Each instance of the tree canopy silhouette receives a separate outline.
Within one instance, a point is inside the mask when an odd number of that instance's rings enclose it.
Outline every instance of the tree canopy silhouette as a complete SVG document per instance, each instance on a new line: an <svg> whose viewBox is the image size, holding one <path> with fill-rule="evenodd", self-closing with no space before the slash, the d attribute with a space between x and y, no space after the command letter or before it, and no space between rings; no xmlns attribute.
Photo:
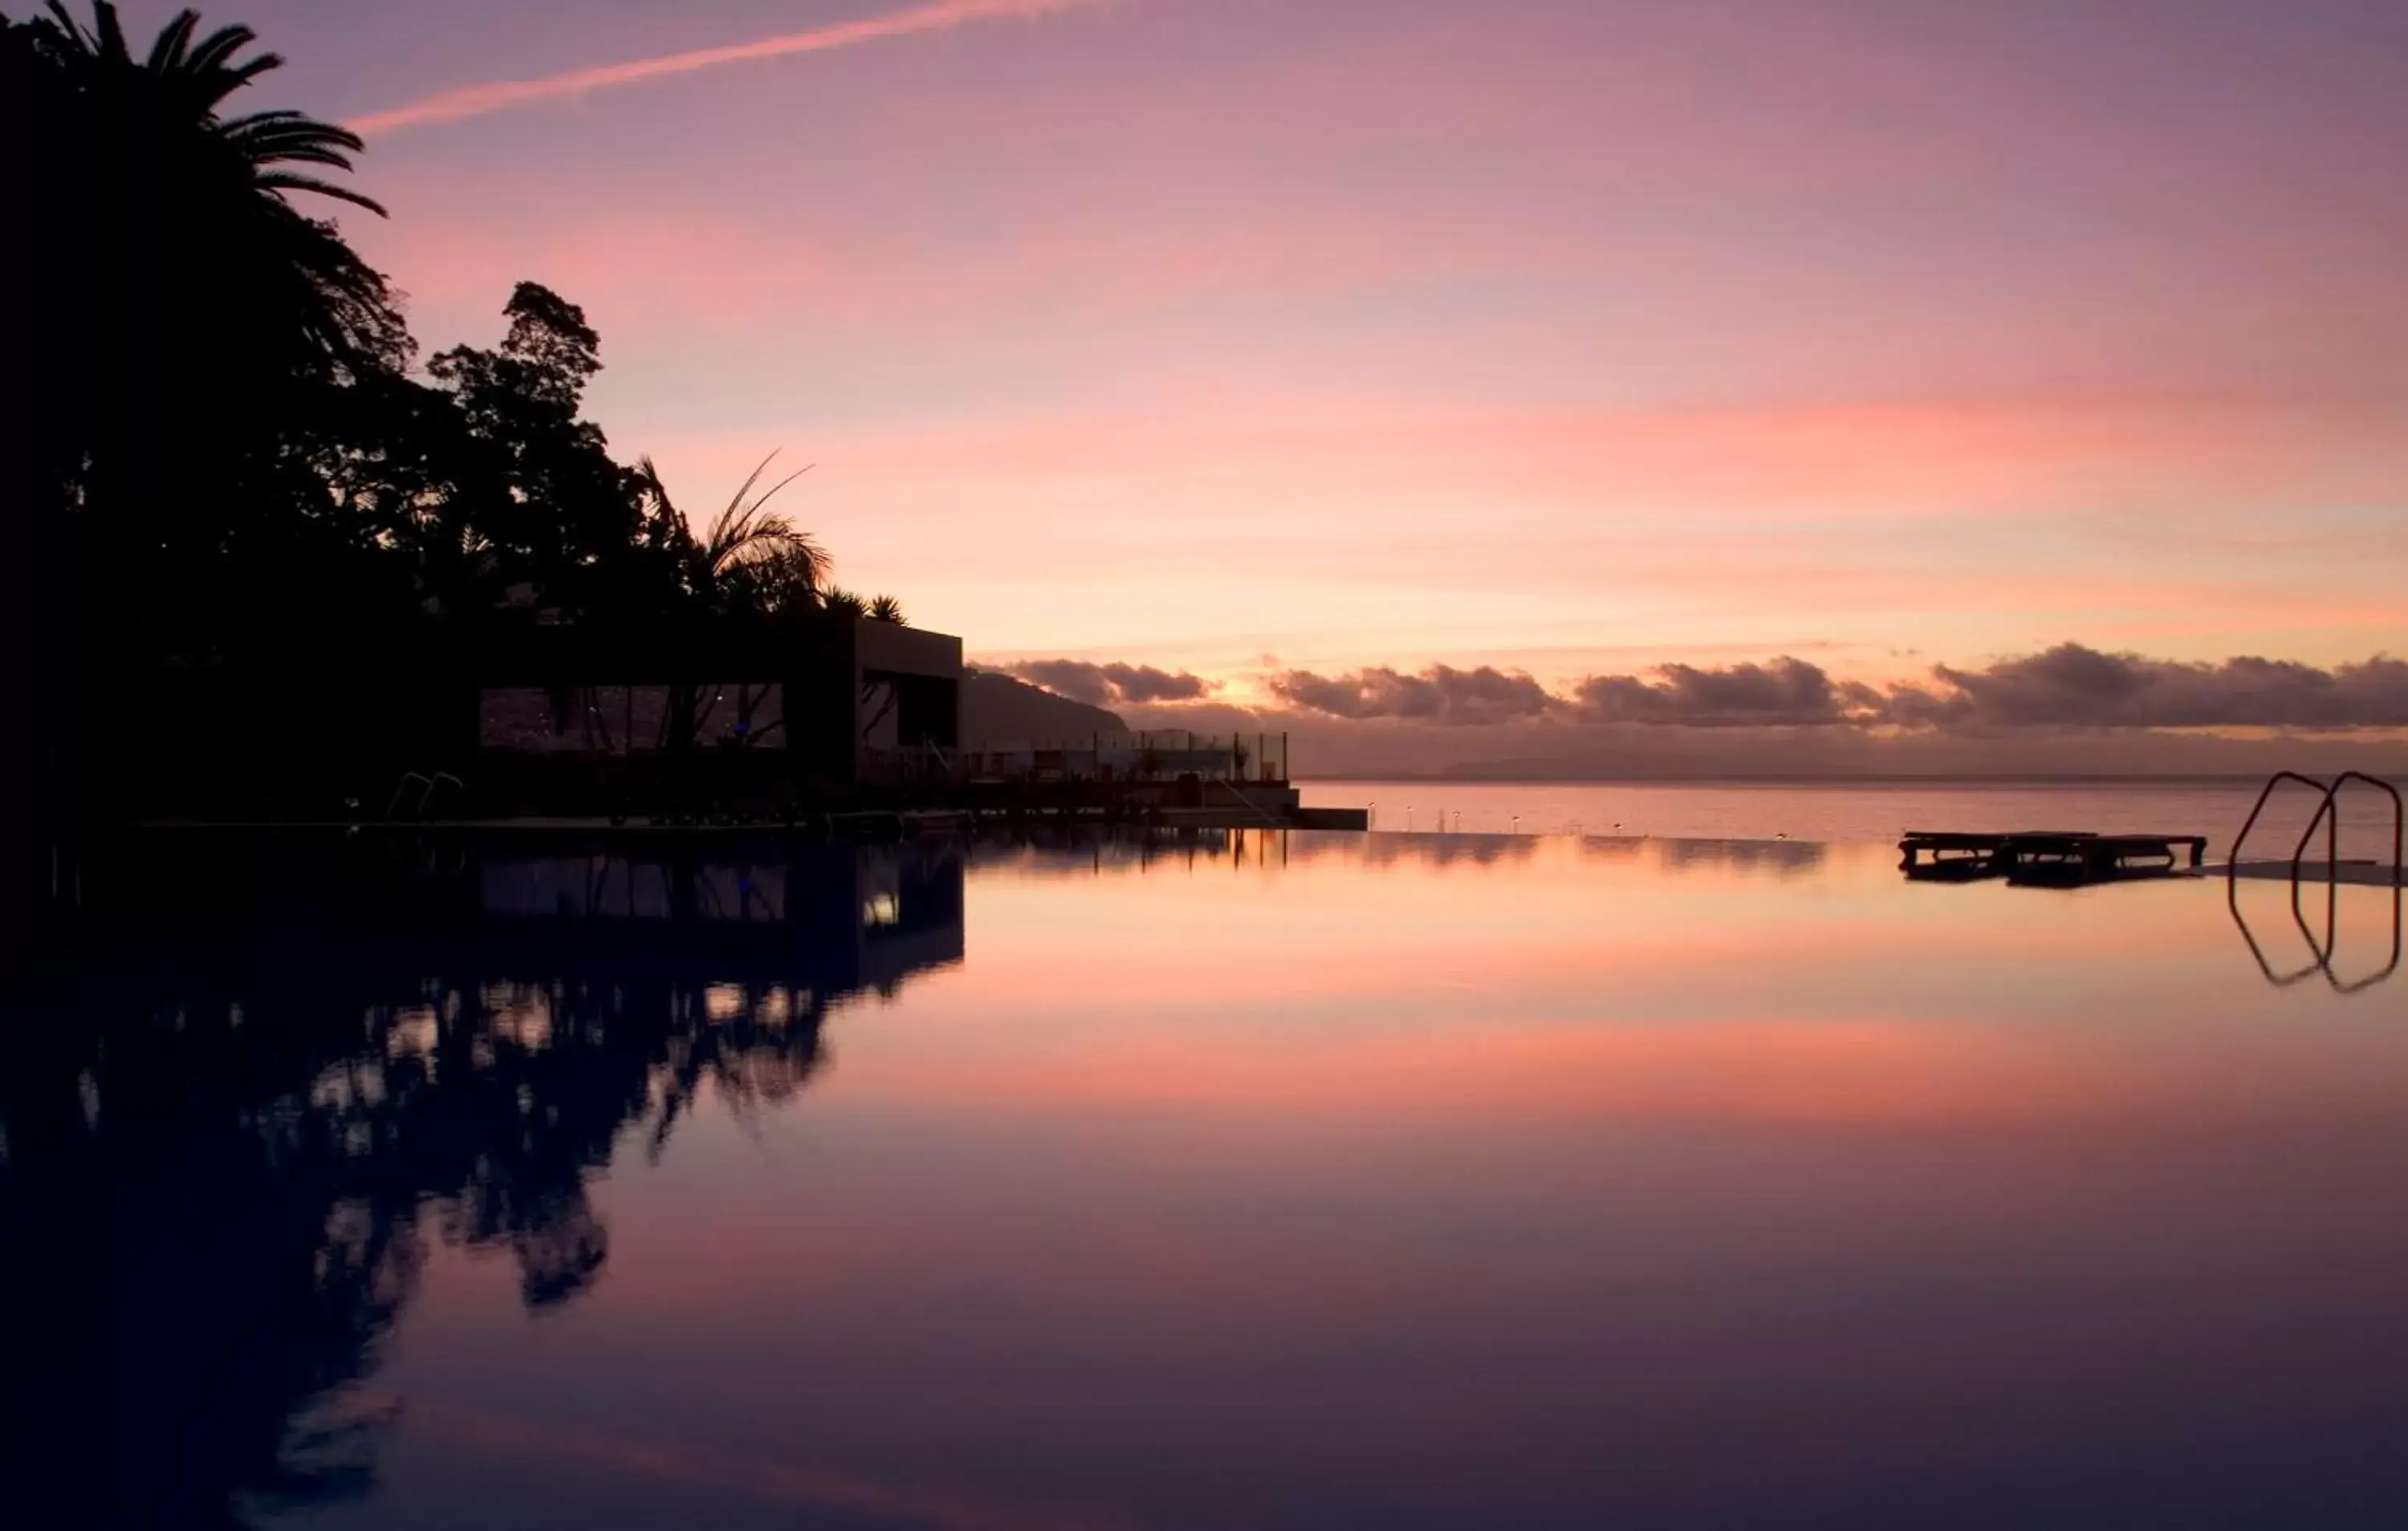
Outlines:
<svg viewBox="0 0 2408 1531"><path fill-rule="evenodd" d="M226 116L227 99L279 65L238 26L199 36L196 15L178 15L145 55L130 49L115 7L100 0L88 26L53 3L50 15L12 28L12 43L36 61L36 217L30 222L42 279L36 312L41 442L63 565L85 578L79 604L107 610L106 635L141 651L213 646L217 627L267 584L299 594L289 565L341 566L362 529L329 524L299 443L340 429L346 384L399 376L413 349L394 292L328 222L307 215L291 199L305 194L373 206L302 167L342 171L359 141L343 130L287 110Z"/></svg>
<svg viewBox="0 0 2408 1531"><path fill-rule="evenodd" d="M33 170L32 238L39 288L8 297L32 310L47 588L44 625L66 662L49 670L63 734L83 740L117 732L115 698L161 697L208 683L175 727L225 738L265 728L312 665L337 689L343 675L408 669L428 651L469 652L500 628L565 625L608 635L622 651L780 622L876 614L867 603L826 599L826 553L767 504L758 470L710 526L689 525L651 465L623 465L582 404L602 365L600 336L577 303L531 280L509 293L498 343L444 349L419 369L399 292L352 249L331 216L386 216L384 206L346 180L365 145L351 131L290 108L235 109L282 61L242 25L208 29L186 9L139 50L110 0L93 0L87 19L50 0L43 15L0 25L12 76L31 81L33 142L9 145Z"/></svg>

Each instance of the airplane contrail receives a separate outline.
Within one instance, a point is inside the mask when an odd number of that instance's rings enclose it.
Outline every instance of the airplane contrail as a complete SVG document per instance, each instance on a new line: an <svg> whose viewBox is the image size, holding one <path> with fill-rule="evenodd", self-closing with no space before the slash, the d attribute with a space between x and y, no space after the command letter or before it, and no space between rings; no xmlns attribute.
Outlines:
<svg viewBox="0 0 2408 1531"><path fill-rule="evenodd" d="M537 79L489 82L442 92L399 107L357 117L345 125L364 136L420 124L456 121L523 105L743 62L836 50L887 38L941 30L987 20L1039 17L1095 7L1108 0L935 0L894 13L739 43L586 68Z"/></svg>

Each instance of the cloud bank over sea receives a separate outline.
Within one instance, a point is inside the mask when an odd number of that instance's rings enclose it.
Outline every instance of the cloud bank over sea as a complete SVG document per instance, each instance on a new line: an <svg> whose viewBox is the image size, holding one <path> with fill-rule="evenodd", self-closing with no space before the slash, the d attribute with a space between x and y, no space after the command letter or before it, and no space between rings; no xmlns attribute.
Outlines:
<svg viewBox="0 0 2408 1531"><path fill-rule="evenodd" d="M1842 677L1795 655L1709 665L1670 662L1639 673L1590 675L1551 687L1529 674L1489 666L1367 667L1341 675L1268 666L1257 677L1222 681L1148 666L1074 660L1024 660L1002 668L1062 696L1117 708L1132 726L1220 732L1273 729L1299 736L1298 766L1321 774L1526 774L1537 776L2249 774L2293 765L2399 770L2408 760L2408 663L2384 655L2329 667L2246 655L2202 663L2109 652L2069 641L2038 652L1963 665L1936 663L1916 679L1878 683Z"/></svg>

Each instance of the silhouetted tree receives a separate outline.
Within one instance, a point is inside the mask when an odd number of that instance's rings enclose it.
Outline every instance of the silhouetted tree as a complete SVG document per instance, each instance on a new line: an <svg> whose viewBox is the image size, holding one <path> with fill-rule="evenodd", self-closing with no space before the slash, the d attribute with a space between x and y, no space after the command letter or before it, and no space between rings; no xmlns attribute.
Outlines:
<svg viewBox="0 0 2408 1531"><path fill-rule="evenodd" d="M364 146L349 130L283 107L235 112L236 97L280 66L245 26L208 29L187 9L138 50L110 0L93 0L87 19L50 0L45 16L0 25L12 92L32 98L30 141L0 145L30 171L35 194L19 227L43 279L1 296L33 315L46 647L68 661L46 671L51 736L74 741L54 768L106 815L211 762L195 796L209 806L275 813L289 794L334 810L337 779L382 778L443 713L443 665L518 628L570 627L595 651L708 652L823 611L826 555L767 505L758 471L710 527L689 526L650 469L621 465L581 403L601 365L600 337L577 304L533 281L511 292L498 345L444 350L420 374L397 294L309 205L384 215L382 206L339 180ZM189 749L174 774L139 756L146 735L213 742L221 758ZM705 674L687 684L679 742L698 737ZM349 709L338 704L374 676L381 694ZM838 619L867 609L849 595L832 603Z"/></svg>
<svg viewBox="0 0 2408 1531"><path fill-rule="evenodd" d="M509 330L496 349L456 347L434 357L428 370L452 395L466 429L466 450L438 518L445 538L471 551L488 594L549 610L562 620L656 615L672 594L680 526L646 508L639 474L610 460L601 428L578 414L585 387L601 367L598 337L579 307L534 282L521 282L504 309Z"/></svg>
<svg viewBox="0 0 2408 1531"><path fill-rule="evenodd" d="M829 561L816 541L766 507L780 492L810 470L807 466L761 490L760 482L777 454L773 452L753 468L710 526L698 536L674 505L652 460L644 458L637 470L653 514L666 528L682 573L683 621L664 636L681 670L669 688L663 742L681 751L698 743L720 697L714 678L701 671L709 648L705 629L758 634L775 624L799 621L814 610ZM759 741L752 722L767 686L740 680L737 707L744 744Z"/></svg>
<svg viewBox="0 0 2408 1531"><path fill-rule="evenodd" d="M830 587L823 593L822 601L824 609L837 617L858 619L867 617L870 604L856 593L838 587Z"/></svg>
<svg viewBox="0 0 2408 1531"><path fill-rule="evenodd" d="M49 327L42 363L54 409L44 434L69 502L93 514L97 551L117 565L154 550L177 564L187 584L208 572L187 560L220 553L273 462L279 431L294 417L296 393L404 366L412 347L392 292L329 223L307 217L288 200L295 193L333 197L381 213L368 198L293 166L346 170L361 141L345 130L285 109L224 117L226 99L281 64L275 54L242 56L255 39L248 28L227 27L196 39L198 17L181 12L137 59L108 0L97 0L87 26L52 0L50 16L24 29L47 66L40 159L44 205L33 231L45 244Z"/></svg>
<svg viewBox="0 0 2408 1531"><path fill-rule="evenodd" d="M202 35L196 16L179 15L146 52L130 46L115 7L100 2L83 23L60 6L7 32L36 101L30 138L4 147L33 176L34 203L9 235L30 241L41 284L0 298L31 308L43 489L36 508L47 572L45 626L58 701L45 726L64 752L56 775L104 806L156 766L118 759L129 714L151 710L165 685L208 699L158 724L161 732L237 729L215 714L229 693L222 680L246 651L338 652L406 611L408 592L366 524L343 515L319 467L323 442L359 434L363 384L399 385L412 348L394 293L329 223L304 215L295 199L366 204L322 174L345 169L359 142L344 130L287 111L232 114L229 98L279 65L242 27Z"/></svg>
<svg viewBox="0 0 2408 1531"><path fill-rule="evenodd" d="M717 616L746 620L767 619L814 606L830 564L826 553L811 537L766 508L772 498L810 469L807 466L761 490L757 487L776 455L774 451L754 468L704 533L696 537L688 520L675 508L652 459L642 458L637 472L657 517L668 527L681 565L686 592L695 598L697 608Z"/></svg>

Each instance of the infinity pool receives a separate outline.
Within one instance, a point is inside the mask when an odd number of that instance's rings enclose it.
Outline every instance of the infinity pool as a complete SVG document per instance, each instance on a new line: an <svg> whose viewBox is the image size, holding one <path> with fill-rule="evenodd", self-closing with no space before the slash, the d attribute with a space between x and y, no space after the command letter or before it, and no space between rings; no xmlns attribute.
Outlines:
<svg viewBox="0 0 2408 1531"><path fill-rule="evenodd" d="M377 864L189 875L47 986L10 1000L0 1057L0 1370L11 1524L858 1528L2397 1525L2408 1507L2408 982L2377 982L2398 925L2388 890L2315 890L2296 919L2285 886L2177 880L2070 892L1906 884L1887 851L1787 844L1266 835L880 850L745 848L710 858L396 849Z"/></svg>

